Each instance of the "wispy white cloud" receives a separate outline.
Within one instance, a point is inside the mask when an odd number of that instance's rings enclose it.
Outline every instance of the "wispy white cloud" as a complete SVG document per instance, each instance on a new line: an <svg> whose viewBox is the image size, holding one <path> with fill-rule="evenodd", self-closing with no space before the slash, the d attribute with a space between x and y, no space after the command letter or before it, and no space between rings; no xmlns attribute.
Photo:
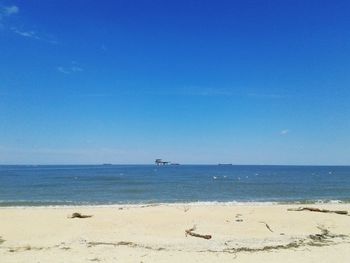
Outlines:
<svg viewBox="0 0 350 263"><path fill-rule="evenodd" d="M13 5L14 6L6 6L4 7L0 6L0 29L2 29L6 28L6 22L7 18L16 14L19 12L19 8L17 6Z"/></svg>
<svg viewBox="0 0 350 263"><path fill-rule="evenodd" d="M247 96L249 97L261 99L281 99L285 97L285 96L279 94L269 93L248 93Z"/></svg>
<svg viewBox="0 0 350 263"><path fill-rule="evenodd" d="M18 26L18 23L17 23L10 25L9 24L10 21L8 20L10 17L18 14L20 10L18 6L14 5L10 6L6 6L2 7L0 5L0 27L3 29L9 30L18 35L19 36L29 39L39 40L42 41L52 44L57 44L58 42L51 36L50 36L43 34L39 34L35 31L34 30L22 29L24 28L28 28L27 26L23 27L22 26Z"/></svg>
<svg viewBox="0 0 350 263"><path fill-rule="evenodd" d="M35 31L23 31L13 27L11 28L12 32L13 32L23 37L31 38L39 40L41 40L41 39L37 34Z"/></svg>
<svg viewBox="0 0 350 263"><path fill-rule="evenodd" d="M81 72L84 70L80 67L76 66L72 66L71 69L72 72Z"/></svg>
<svg viewBox="0 0 350 263"><path fill-rule="evenodd" d="M183 87L175 89L177 90L170 91L166 91L166 94L162 91L157 91L157 94L165 95L171 95L189 96L210 97L227 97L236 96L237 92L231 89L215 87L215 88L210 87L194 86L185 86Z"/></svg>
<svg viewBox="0 0 350 263"><path fill-rule="evenodd" d="M3 8L3 14L9 16L15 14L17 14L19 12L19 8L17 6L13 5L14 6L8 6Z"/></svg>
<svg viewBox="0 0 350 263"><path fill-rule="evenodd" d="M57 70L62 73L66 74L70 74L70 71L67 70L63 67L59 66L58 68L57 66Z"/></svg>
<svg viewBox="0 0 350 263"><path fill-rule="evenodd" d="M58 66L57 69L60 73L69 74L81 72L85 71L84 70L77 62L73 61L72 61L70 66L64 66L66 67L60 66Z"/></svg>
<svg viewBox="0 0 350 263"><path fill-rule="evenodd" d="M109 147L91 147L87 145L80 148L74 148L50 147L46 148L33 146L34 147L8 147L0 145L0 155L2 163L15 164L21 163L24 164L51 164L60 163L58 164L67 163L89 163L93 164L98 163L114 163L119 162L126 156L134 156L138 154L137 150L125 149Z"/></svg>
<svg viewBox="0 0 350 263"><path fill-rule="evenodd" d="M280 134L281 135L286 135L290 133L290 130L289 129L285 129L281 131Z"/></svg>
<svg viewBox="0 0 350 263"><path fill-rule="evenodd" d="M172 95L191 96L214 97L235 97L261 99L265 100L282 99L286 97L280 94L272 93L257 93L253 92L247 93L243 91L244 87L227 87L229 88L221 87L214 87L192 86L183 86L185 87L175 89L177 91L171 91ZM162 94L162 91L159 92L156 94ZM167 95L170 94L167 90Z"/></svg>
<svg viewBox="0 0 350 263"><path fill-rule="evenodd" d="M107 51L107 47L103 44L101 46L101 50L103 51Z"/></svg>
<svg viewBox="0 0 350 263"><path fill-rule="evenodd" d="M19 8L17 6L13 5L14 6L9 6L1 7L0 5L0 25L3 26L2 22L6 19L5 18L9 17L18 13L19 12Z"/></svg>
<svg viewBox="0 0 350 263"><path fill-rule="evenodd" d="M197 91L192 93L192 95L205 96L221 96L225 97L237 95L236 92L233 91L228 89L218 88L203 88L201 89L197 89Z"/></svg>
<svg viewBox="0 0 350 263"><path fill-rule="evenodd" d="M19 29L15 27L11 27L11 31L16 34L22 37L43 41L51 44L55 44L59 43L57 41L52 39L53 38L40 36L39 35L36 31L30 30L25 30Z"/></svg>

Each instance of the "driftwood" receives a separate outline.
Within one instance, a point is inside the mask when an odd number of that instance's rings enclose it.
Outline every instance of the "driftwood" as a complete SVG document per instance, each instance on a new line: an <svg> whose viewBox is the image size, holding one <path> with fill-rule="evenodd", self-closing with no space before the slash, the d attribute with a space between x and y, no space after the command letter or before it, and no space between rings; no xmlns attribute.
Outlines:
<svg viewBox="0 0 350 263"><path fill-rule="evenodd" d="M239 222L243 222L243 219L241 219L242 214L236 214L235 218L237 219L234 221Z"/></svg>
<svg viewBox="0 0 350 263"><path fill-rule="evenodd" d="M196 227L197 226L193 226L191 229L185 230L185 234L186 236L188 235L200 238L207 239L207 240L212 238L212 236L210 235L204 235L192 232L195 231Z"/></svg>
<svg viewBox="0 0 350 263"><path fill-rule="evenodd" d="M87 243L89 247L94 246L102 245L109 246L115 246L113 247L120 246L125 246L133 248L141 248L149 250L160 251L162 251L166 250L165 248L161 247L154 247L142 244L126 241L122 241L118 242L89 242Z"/></svg>
<svg viewBox="0 0 350 263"><path fill-rule="evenodd" d="M263 221L259 222L260 223L261 223L265 224L266 228L271 232L274 232L266 222L261 222Z"/></svg>
<svg viewBox="0 0 350 263"><path fill-rule="evenodd" d="M308 207L300 207L295 209L291 208L287 210L290 211L310 211L315 212L330 213L334 213L343 215L347 215L348 213L348 211L342 210L331 210L323 209Z"/></svg>
<svg viewBox="0 0 350 263"><path fill-rule="evenodd" d="M91 215L84 215L76 212L72 214L69 218L89 218L93 216Z"/></svg>
<svg viewBox="0 0 350 263"><path fill-rule="evenodd" d="M333 234L327 229L319 225L318 229L320 229L322 233L311 235L309 235L306 237L291 241L291 242L286 244L268 245L261 247L228 247L221 251L214 251L219 252L230 253L235 254L241 252L249 252L253 253L257 252L268 251L280 250L295 249L303 247L320 247L341 244L348 243L349 239L349 236L341 234ZM227 245L227 242L224 243Z"/></svg>

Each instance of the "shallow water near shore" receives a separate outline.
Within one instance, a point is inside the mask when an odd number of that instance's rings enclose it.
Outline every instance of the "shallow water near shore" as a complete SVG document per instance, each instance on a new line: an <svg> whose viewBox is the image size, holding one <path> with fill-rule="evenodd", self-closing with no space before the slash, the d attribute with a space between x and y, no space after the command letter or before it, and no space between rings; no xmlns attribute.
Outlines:
<svg viewBox="0 0 350 263"><path fill-rule="evenodd" d="M173 203L214 202L231 202L235 203L256 202L295 203L350 202L350 166L297 166L199 165L162 166L146 165L62 165L54 166L49 166L0 166L0 206L31 206L64 205L92 205L125 204Z"/></svg>

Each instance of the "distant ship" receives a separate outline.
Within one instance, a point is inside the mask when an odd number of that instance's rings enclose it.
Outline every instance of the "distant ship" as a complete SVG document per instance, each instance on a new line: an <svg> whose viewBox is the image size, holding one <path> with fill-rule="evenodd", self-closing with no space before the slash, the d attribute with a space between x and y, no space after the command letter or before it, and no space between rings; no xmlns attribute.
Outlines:
<svg viewBox="0 0 350 263"><path fill-rule="evenodd" d="M232 166L232 163L220 163L217 165L222 166Z"/></svg>
<svg viewBox="0 0 350 263"><path fill-rule="evenodd" d="M172 163L168 161L164 161L161 159L157 159L156 158L155 163L157 166L170 165L181 165L178 163Z"/></svg>
<svg viewBox="0 0 350 263"><path fill-rule="evenodd" d="M167 165L171 163L167 161L163 161L162 159L157 159L156 158L155 163L157 166L163 165Z"/></svg>

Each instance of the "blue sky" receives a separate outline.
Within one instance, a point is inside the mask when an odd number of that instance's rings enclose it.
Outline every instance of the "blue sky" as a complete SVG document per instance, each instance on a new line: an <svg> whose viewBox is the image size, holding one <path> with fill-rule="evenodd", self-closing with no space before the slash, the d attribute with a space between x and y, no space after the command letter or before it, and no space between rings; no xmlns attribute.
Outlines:
<svg viewBox="0 0 350 263"><path fill-rule="evenodd" d="M287 164L350 164L350 32L349 1L288 0L284 1L157 1L125 0L121 1L15 0L0 0L0 163L6 164L139 163L152 163L156 157L182 163Z"/></svg>

